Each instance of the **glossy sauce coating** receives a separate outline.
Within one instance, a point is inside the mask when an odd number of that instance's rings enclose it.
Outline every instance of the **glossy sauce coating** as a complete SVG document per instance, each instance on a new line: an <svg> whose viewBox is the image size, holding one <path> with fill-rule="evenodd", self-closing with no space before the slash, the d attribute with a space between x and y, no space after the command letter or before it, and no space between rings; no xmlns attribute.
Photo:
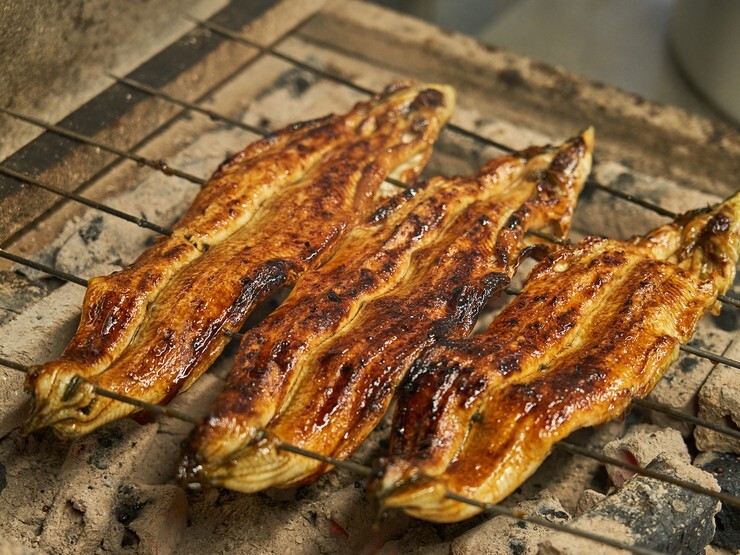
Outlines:
<svg viewBox="0 0 740 555"><path fill-rule="evenodd" d="M301 165L296 177L285 183L291 165L284 160L272 166L268 179L283 179L284 186L264 201L250 220L174 275L149 306L133 338L107 369L87 378L90 383L37 404L34 424L52 425L59 434L69 436L80 434L134 411L133 406L94 396L90 384L150 402L165 402L190 385L209 367L228 341L229 332L237 331L256 304L281 286L294 282L298 275L324 261L348 229L369 209L379 186L388 175L401 169L400 179L413 180L427 161L432 145L454 104L454 91L443 85L405 85L366 105L363 116L352 128L337 127L319 140L331 143L314 164ZM212 230L231 208L220 207L222 201L231 206L231 197L210 197L211 204L194 207L182 218L186 221L199 210L203 219L213 219ZM218 171L228 176L239 156ZM334 134L348 136L344 141L333 141ZM297 151L310 150L310 145L302 145Z"/></svg>
<svg viewBox="0 0 740 555"><path fill-rule="evenodd" d="M261 387L261 362L235 368L226 389L217 402L209 418L196 430L185 465L188 477L243 491L255 491L270 486L286 487L308 482L328 469L322 464L275 449L275 441L283 441L330 456L346 458L359 446L385 412L396 387L411 362L423 348L443 338L468 333L487 299L508 284L524 245L524 235L529 227L541 229L555 221L567 230L575 200L590 169L591 130L557 149L530 150L531 158L517 168L505 189L487 192L475 183L491 178L516 159L509 157L490 163L474 178L451 180L448 187L471 196L454 214L454 219L427 244L410 254L408 266L388 289L358 308L356 315L317 348L301 357L301 368L292 370L294 385L273 396L273 389ZM281 372L269 373L279 390ZM285 356L290 360L292 351L287 348ZM351 260L351 254L337 254Z"/></svg>
<svg viewBox="0 0 740 555"><path fill-rule="evenodd" d="M415 362L400 392L391 439L391 458L372 487L385 506L401 508L413 516L438 522L452 522L472 516L480 510L443 498L447 490L488 503L498 503L532 474L557 442L578 428L606 422L622 413L634 396L645 397L676 357L679 345L690 338L700 317L732 283L740 242L740 197L735 197L709 214L691 214L644 237L629 242L590 237L577 246L560 250L536 267L519 297L497 317L485 333L468 339L447 341L427 351Z"/></svg>

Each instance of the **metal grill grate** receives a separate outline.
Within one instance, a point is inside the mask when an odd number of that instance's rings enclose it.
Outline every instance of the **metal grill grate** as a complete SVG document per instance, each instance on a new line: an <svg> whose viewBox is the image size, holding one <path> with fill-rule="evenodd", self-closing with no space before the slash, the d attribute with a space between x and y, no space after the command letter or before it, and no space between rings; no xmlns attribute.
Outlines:
<svg viewBox="0 0 740 555"><path fill-rule="evenodd" d="M247 70L261 59L272 58L356 92L368 95L372 90L316 64L308 63L276 50L276 46L300 30L303 23L281 35L265 46L212 21L196 21L197 26L205 28L227 40L243 43L258 50L257 54L233 72L226 71L209 93L214 93L236 75ZM206 183L204 179L157 158L146 157L108 141L72 129L74 124L52 124L35 117L4 110L6 114L46 129L48 133L42 141L48 141L50 135L57 135L135 162L139 165L200 185ZM169 234L170 230L145 218L128 213L74 192L89 186L88 182L60 187L38 178L39 173L44 177L54 173L31 171L11 157L0 168L0 172L10 179L5 183L17 187L24 183L86 205L160 234ZM172 107L182 108L188 112L199 112L212 120L239 127L254 134L265 135L267 131L264 126L252 125L232 116L223 114L196 101L181 97L133 78L115 78L118 86L164 102ZM546 520L516 513L503 507L485 505L486 511L493 514L503 514L640 553L655 553L651 550L632 546L593 534L554 524ZM610 185L591 180L587 186L665 217L673 217L676 213L651 201L617 189ZM636 400L634 404L690 421L698 426L706 426L734 438L740 437L739 431L679 413L667 406L649 401ZM85 279L0 249L0 257L25 265L80 285L86 285ZM449 127L450 132L474 141L485 147L493 147L499 151L510 152L516 150L502 142L490 138L473 129L454 124ZM740 499L731 495L711 491L688 482L653 473L653 477L668 481L735 506L740 506ZM649 471L564 442L560 444L565 450L627 468L638 473L651 475ZM739 368L740 362L710 351L691 346L682 346L682 350L691 355ZM190 422L194 422L194 417L173 409L139 404L144 408ZM361 474L367 474L368 468L357 463L327 460L333 464ZM9 359L0 359L0 364L19 370L25 370L25 366ZM21 236L21 231L10 228L5 245ZM167 121L148 131L149 135L166 132ZM740 306L740 301L732 296L725 296L720 300L729 305ZM307 456L319 456L284 444L282 448ZM474 504L478 502L450 494L456 500ZM110 161L89 165L98 169ZM32 214L26 221L33 222L39 214ZM395 186L406 187L404 183L394 182ZM100 395L116 395L100 390ZM135 402L119 396L119 400ZM544 235L546 241L555 239Z"/></svg>

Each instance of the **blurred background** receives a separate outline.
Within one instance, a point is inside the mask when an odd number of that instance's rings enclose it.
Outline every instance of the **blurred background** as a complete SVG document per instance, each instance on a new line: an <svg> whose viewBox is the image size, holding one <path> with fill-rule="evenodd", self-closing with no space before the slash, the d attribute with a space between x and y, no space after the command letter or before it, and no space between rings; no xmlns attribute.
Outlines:
<svg viewBox="0 0 740 555"><path fill-rule="evenodd" d="M681 107L691 112L737 125L740 121L740 1L736 0L372 0L377 4L430 21L444 28L476 37L483 42L550 64L561 66L584 76L640 95L651 100Z"/></svg>

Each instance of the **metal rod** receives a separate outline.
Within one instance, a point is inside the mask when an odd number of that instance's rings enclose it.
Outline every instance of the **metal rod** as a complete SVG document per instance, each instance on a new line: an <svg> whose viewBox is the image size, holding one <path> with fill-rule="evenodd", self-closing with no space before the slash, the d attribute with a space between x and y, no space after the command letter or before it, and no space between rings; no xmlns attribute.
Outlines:
<svg viewBox="0 0 740 555"><path fill-rule="evenodd" d="M0 248L0 258L5 258L12 261L49 274L64 280L79 284L86 287L87 281L78 277L26 258L8 252ZM725 364L732 367L740 369L740 362L702 349L681 344L679 349L693 355L711 360L712 362ZM241 340L242 334L237 332L226 334ZM519 294L513 290L507 288L506 292L512 294Z"/></svg>
<svg viewBox="0 0 740 555"><path fill-rule="evenodd" d="M149 167L157 170L167 175L172 175L202 186L206 183L206 180L184 171L172 167L162 160L153 160L139 155L99 141L93 138L86 136L28 115L21 114L7 108L0 107L0 112L31 124L45 129L59 135L66 137L84 144L91 145L116 155L133 161L140 165Z"/></svg>
<svg viewBox="0 0 740 555"><path fill-rule="evenodd" d="M648 468L644 468L637 465L608 456L565 441L560 441L554 446L571 454L584 456L608 465L616 466L636 473L644 476L667 482L695 493L713 498L718 500L725 504L737 507L740 507L740 497L727 493L714 491L694 483L667 475Z"/></svg>
<svg viewBox="0 0 740 555"><path fill-rule="evenodd" d="M488 514L499 516L506 516L518 520L530 523L573 535L641 555L662 555L662 552L656 551L649 548L627 544L610 538L550 521L536 516L530 515L501 506L477 501L448 491L445 495L445 498L458 502L478 507Z"/></svg>
<svg viewBox="0 0 740 555"><path fill-rule="evenodd" d="M603 463L620 467L648 477L667 482L702 495L714 498L726 504L740 507L740 497L725 493L713 491L688 481L683 480L649 469L610 457L564 441L559 441L555 446L572 454L584 456ZM199 422L198 418L164 406L137 399L98 387L81 377L77 376L78 379L93 386L96 394L118 401L195 424ZM316 459L331 464L339 460L281 442L279 448ZM24 372L28 371L27 367L0 357L0 364ZM369 466L361 472L370 472ZM471 500L477 505L477 501Z"/></svg>
<svg viewBox="0 0 740 555"><path fill-rule="evenodd" d="M733 306L737 308L740 308L740 299L735 298L731 296L724 294L717 296L717 299L722 302Z"/></svg>
<svg viewBox="0 0 740 555"><path fill-rule="evenodd" d="M52 267L14 254L0 248L0 257L11 261L51 275L72 283L85 287L87 287L88 282L84 279L69 273L56 269Z"/></svg>
<svg viewBox="0 0 740 555"><path fill-rule="evenodd" d="M267 131L247 123L216 112L210 109L205 108L198 104L192 103L170 95L162 91L135 80L106 73L107 76L127 86L190 110L203 114L215 121L220 121L240 128L262 136L266 135Z"/></svg>
<svg viewBox="0 0 740 555"><path fill-rule="evenodd" d="M674 219L679 215L672 211L666 209L656 204L646 200L607 185L604 185L593 180L587 180L586 185L590 186L594 188L608 193L619 198L623 199L647 209L662 216Z"/></svg>
<svg viewBox="0 0 740 555"><path fill-rule="evenodd" d="M327 456L322 455L293 445L282 442L278 442L277 447L278 449L296 454L335 466L342 468L366 478L372 474L372 469L367 466L347 460L342 460Z"/></svg>
<svg viewBox="0 0 740 555"><path fill-rule="evenodd" d="M140 400L103 389L89 382L83 378L79 378L81 381L86 382L93 386L95 394L138 407L138 408L181 420L194 424L198 423L200 419L177 410L164 406Z"/></svg>
<svg viewBox="0 0 740 555"><path fill-rule="evenodd" d="M144 219L119 210L99 202L45 183L6 167L0 165L0 172L22 182L32 185L106 213L137 225L143 228L147 228L163 235L171 235L173 231Z"/></svg>
<svg viewBox="0 0 740 555"><path fill-rule="evenodd" d="M680 346L680 349L685 352L700 357L705 358L715 363L719 363L739 369L740 369L740 362L711 352L703 349L694 347L690 345L686 344Z"/></svg>
<svg viewBox="0 0 740 555"><path fill-rule="evenodd" d="M665 414L672 417L679 419L698 426L704 427L736 439L740 439L740 430L736 430L682 412L672 407L654 402L648 399L634 398L631 404L644 408Z"/></svg>

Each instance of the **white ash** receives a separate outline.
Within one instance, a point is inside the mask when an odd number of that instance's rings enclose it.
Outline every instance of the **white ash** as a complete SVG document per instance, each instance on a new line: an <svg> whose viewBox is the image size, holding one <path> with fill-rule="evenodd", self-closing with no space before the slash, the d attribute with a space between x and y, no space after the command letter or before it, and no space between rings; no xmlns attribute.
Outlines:
<svg viewBox="0 0 740 555"><path fill-rule="evenodd" d="M549 529L537 524L516 520L502 516L497 516L470 530L452 541L450 555L509 555L513 553L519 555L533 555L537 553L539 543L550 533ZM563 508L559 501L547 490L543 490L538 496L531 500L516 505L513 509L524 514L535 516L559 524L564 524L570 520L570 516Z"/></svg>

